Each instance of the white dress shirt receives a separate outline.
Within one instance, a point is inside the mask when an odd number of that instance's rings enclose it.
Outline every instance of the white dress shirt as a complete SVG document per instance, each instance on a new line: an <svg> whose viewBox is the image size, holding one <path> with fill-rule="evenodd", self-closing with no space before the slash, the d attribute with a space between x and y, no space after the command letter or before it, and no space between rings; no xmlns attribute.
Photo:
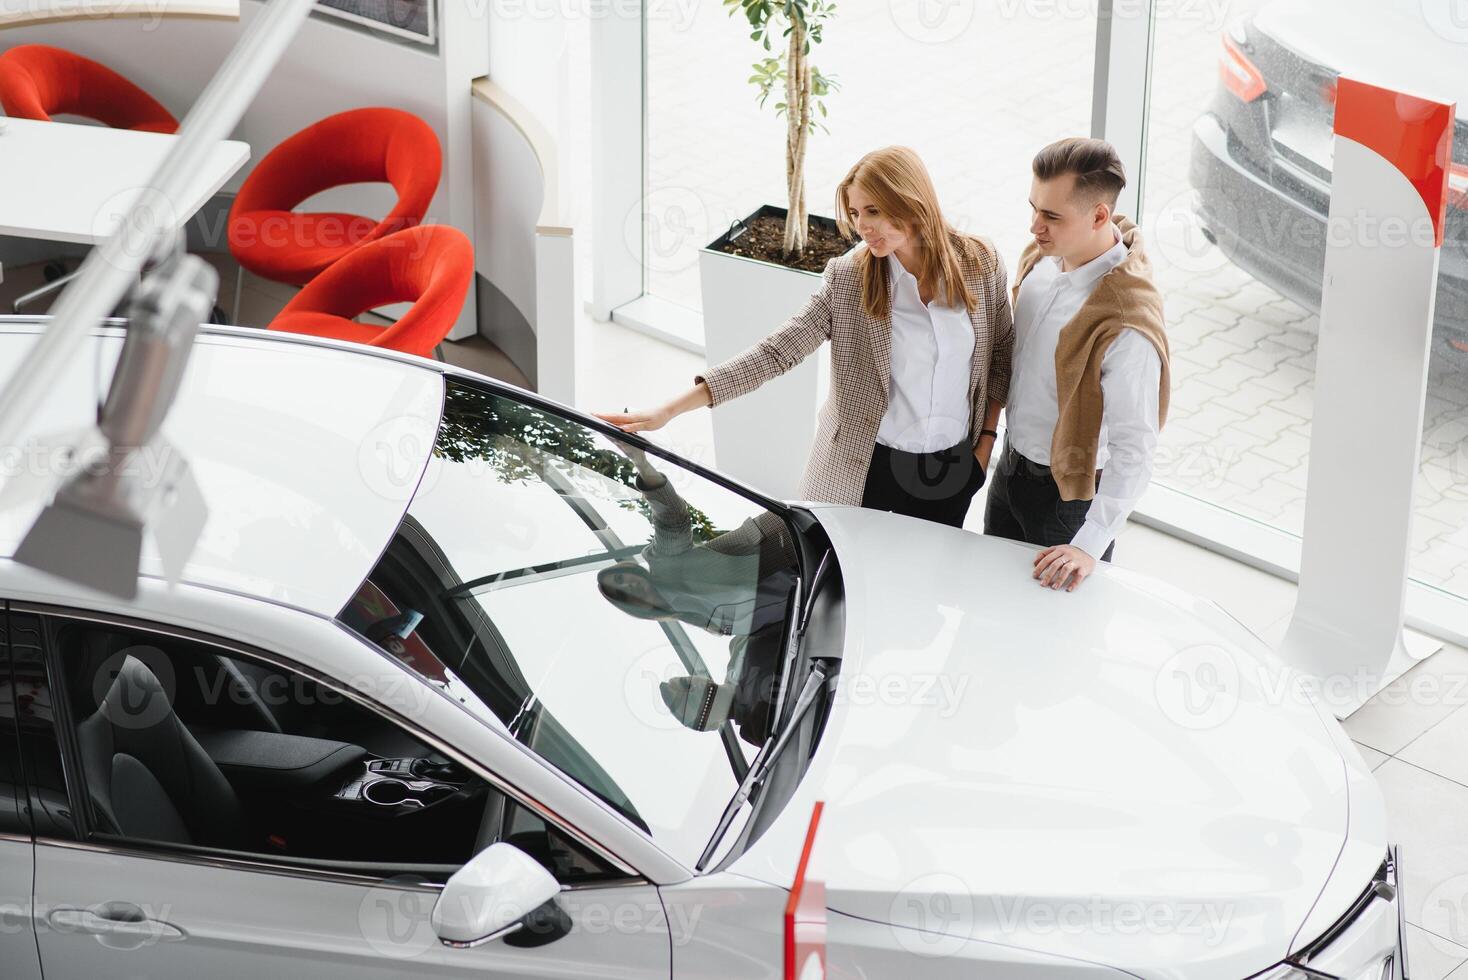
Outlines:
<svg viewBox="0 0 1468 980"><path fill-rule="evenodd" d="M1149 483L1158 435L1158 408L1161 360L1152 343L1135 330L1123 330L1102 357L1103 419L1099 436L1096 465L1105 470L1085 523L1070 543L1098 560L1120 531ZM1042 258L1023 280L1014 310L1015 342L1009 398L1006 413L1008 438L1014 449L1032 462L1049 465L1052 438L1059 415L1054 357L1061 329L1074 318L1105 274L1125 260L1127 251L1118 234L1113 247L1089 263L1064 273L1057 257Z"/></svg>
<svg viewBox="0 0 1468 980"><path fill-rule="evenodd" d="M934 452L955 446L969 437L971 411L969 386L975 338L972 322L965 307L940 306L940 296L926 304L922 302L916 277L904 268L893 252L887 256L891 303L891 379L889 404L877 431L877 441L891 448L914 453Z"/></svg>

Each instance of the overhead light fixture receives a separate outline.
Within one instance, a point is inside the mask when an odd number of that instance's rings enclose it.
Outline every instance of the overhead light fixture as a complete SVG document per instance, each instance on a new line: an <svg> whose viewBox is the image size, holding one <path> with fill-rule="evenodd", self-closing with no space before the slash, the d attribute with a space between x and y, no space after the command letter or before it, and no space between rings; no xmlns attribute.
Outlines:
<svg viewBox="0 0 1468 980"><path fill-rule="evenodd" d="M176 582L203 529L208 508L186 459L159 431L179 388L198 329L213 307L219 282L215 269L194 255L178 254L144 278L127 308L128 327L119 360L96 426L60 443L70 463L51 499L14 554L18 562L126 599L135 596L144 532L151 532L167 578Z"/></svg>
<svg viewBox="0 0 1468 980"><path fill-rule="evenodd" d="M10 446L102 323L127 296L130 323L121 356L96 426L56 441L71 450L66 472L39 477L16 474L5 481L0 502L49 500L14 556L17 561L122 597L135 596L143 536L151 534L168 577L178 577L202 530L206 512L203 497L181 453L164 440L159 429L177 392L199 324L210 315L218 276L204 261L178 251L140 279L147 259L157 256L160 244L171 248L178 232L155 202L180 198L208 154L233 131L312 8L312 0L270 0L252 21L182 122L174 145L114 233L89 252L73 280L57 299L52 320L0 391L0 446ZM157 477L131 476L139 459L154 464L140 469Z"/></svg>

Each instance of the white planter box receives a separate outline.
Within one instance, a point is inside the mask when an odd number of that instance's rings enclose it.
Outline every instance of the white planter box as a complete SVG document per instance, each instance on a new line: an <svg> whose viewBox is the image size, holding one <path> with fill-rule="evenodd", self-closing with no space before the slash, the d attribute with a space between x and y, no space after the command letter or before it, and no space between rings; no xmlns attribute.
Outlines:
<svg viewBox="0 0 1468 980"><path fill-rule="evenodd" d="M816 412L829 384L829 355L823 348L783 375L750 394L715 408L712 417L717 469L779 500L798 499L800 482L814 435ZM699 253L706 355L710 367L753 346L796 314L821 285L821 273L803 271L714 250L711 246Z"/></svg>

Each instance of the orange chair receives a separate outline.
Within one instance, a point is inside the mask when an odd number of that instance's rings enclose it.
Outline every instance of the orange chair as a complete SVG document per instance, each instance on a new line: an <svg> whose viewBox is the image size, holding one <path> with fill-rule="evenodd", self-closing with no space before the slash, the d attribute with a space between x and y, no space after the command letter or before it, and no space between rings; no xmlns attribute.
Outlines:
<svg viewBox="0 0 1468 980"><path fill-rule="evenodd" d="M429 357L444 339L460 314L474 275L473 248L465 234L448 226L424 225L404 230L356 248L307 284L270 323L267 328L361 343ZM414 304L396 323L385 327L358 323L354 318L371 309L401 301Z"/></svg>
<svg viewBox="0 0 1468 980"><path fill-rule="evenodd" d="M39 44L26 44L11 48L0 55L0 104L9 117L46 121L58 114L79 115L115 128L172 134L178 129L178 122L156 99L121 75L106 66L63 49Z"/></svg>
<svg viewBox="0 0 1468 980"><path fill-rule="evenodd" d="M439 139L425 121L410 113L393 108L362 108L339 113L317 122L280 143L258 163L242 185L230 210L228 231L229 249L241 266L264 278L301 286L356 247L422 222L442 175ZM382 221L354 214L296 211L304 200L334 186L368 182L389 182L399 195L395 206Z"/></svg>

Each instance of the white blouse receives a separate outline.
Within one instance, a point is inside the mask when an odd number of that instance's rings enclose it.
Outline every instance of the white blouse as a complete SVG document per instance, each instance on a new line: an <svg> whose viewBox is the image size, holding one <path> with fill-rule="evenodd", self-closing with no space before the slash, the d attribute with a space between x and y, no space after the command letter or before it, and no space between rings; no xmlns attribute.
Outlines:
<svg viewBox="0 0 1468 980"><path fill-rule="evenodd" d="M891 302L891 377L889 405L878 427L877 441L890 448L913 453L928 453L950 448L968 439L972 406L969 402L969 386L975 338L972 322L965 307L940 306L941 296L926 304L922 302L916 277L904 268L893 252L887 256Z"/></svg>

